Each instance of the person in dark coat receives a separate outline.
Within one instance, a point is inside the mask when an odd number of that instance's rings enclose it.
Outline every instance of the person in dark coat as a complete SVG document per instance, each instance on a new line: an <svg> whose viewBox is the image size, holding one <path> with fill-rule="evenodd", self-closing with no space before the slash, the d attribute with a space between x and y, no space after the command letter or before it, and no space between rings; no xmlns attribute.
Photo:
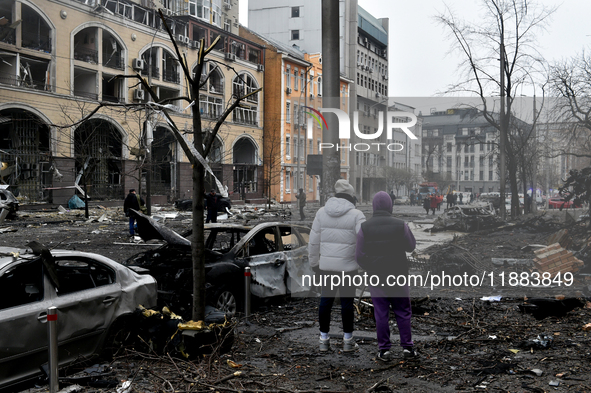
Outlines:
<svg viewBox="0 0 591 393"><path fill-rule="evenodd" d="M446 196L447 208L448 209L453 206L453 195L450 191Z"/></svg>
<svg viewBox="0 0 591 393"><path fill-rule="evenodd" d="M307 197L302 188L300 188L298 193L296 196L297 201L300 213L301 221L305 220L304 208L306 205L306 201Z"/></svg>
<svg viewBox="0 0 591 393"><path fill-rule="evenodd" d="M205 196L207 211L206 223L210 222L215 223L217 222L217 215L220 198L216 193L215 189L211 189L210 193Z"/></svg>
<svg viewBox="0 0 591 393"><path fill-rule="evenodd" d="M389 195L391 199L393 204L395 203L396 197L393 190L392 190Z"/></svg>
<svg viewBox="0 0 591 393"><path fill-rule="evenodd" d="M428 193L422 200L422 205L428 216L430 207L431 201L431 199Z"/></svg>
<svg viewBox="0 0 591 393"><path fill-rule="evenodd" d="M141 206L145 206L145 201L137 194L135 189L130 189L128 194L124 201L124 212L127 217L129 217L129 230L130 236L135 236L135 218L131 215L129 210L132 209L139 211L141 210Z"/></svg>
<svg viewBox="0 0 591 393"><path fill-rule="evenodd" d="M391 200L386 192L380 191L373 198L373 217L363 223L357 235L356 254L357 263L369 274L378 276L380 280L378 286L369 288L373 301L379 352L377 356L377 360L388 361L394 357L390 352L391 345L390 336L389 316L391 308L395 315L404 357L408 358L417 356L412 339L411 326L411 318L412 312L408 285L400 286L385 285L388 276L409 275L409 264L405 252L411 252L415 249L416 241L411 231L405 222L392 216L392 207Z"/></svg>

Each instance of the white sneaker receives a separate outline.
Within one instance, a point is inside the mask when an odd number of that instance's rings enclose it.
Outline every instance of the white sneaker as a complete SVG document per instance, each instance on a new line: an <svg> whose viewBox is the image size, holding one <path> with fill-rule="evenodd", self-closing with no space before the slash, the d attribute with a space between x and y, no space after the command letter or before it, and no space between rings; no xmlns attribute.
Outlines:
<svg viewBox="0 0 591 393"><path fill-rule="evenodd" d="M352 352L358 350L359 346L358 345L355 341L353 337L349 339L343 339L343 352Z"/></svg>
<svg viewBox="0 0 591 393"><path fill-rule="evenodd" d="M330 347L330 340L329 338L325 339L320 338L319 341L319 351L321 352L325 352L329 351Z"/></svg>

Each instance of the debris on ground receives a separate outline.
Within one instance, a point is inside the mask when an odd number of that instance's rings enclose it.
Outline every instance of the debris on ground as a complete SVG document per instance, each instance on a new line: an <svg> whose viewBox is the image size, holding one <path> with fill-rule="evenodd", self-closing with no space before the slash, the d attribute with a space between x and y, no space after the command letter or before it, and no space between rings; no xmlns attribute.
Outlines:
<svg viewBox="0 0 591 393"><path fill-rule="evenodd" d="M453 230L468 232L491 228L502 225L505 222L498 217L495 213L494 208L490 205L483 204L481 205L457 205L445 210L443 214L439 215L434 221L432 231Z"/></svg>

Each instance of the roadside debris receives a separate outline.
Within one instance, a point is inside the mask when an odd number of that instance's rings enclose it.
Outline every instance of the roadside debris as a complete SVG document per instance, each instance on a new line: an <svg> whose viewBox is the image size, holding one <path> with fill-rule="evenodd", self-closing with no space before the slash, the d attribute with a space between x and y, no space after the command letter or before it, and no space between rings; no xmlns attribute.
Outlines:
<svg viewBox="0 0 591 393"><path fill-rule="evenodd" d="M435 219L433 226L432 231L451 230L457 230L467 232L496 227L504 223L495 213L494 209L489 205L457 205L448 209L442 214Z"/></svg>
<svg viewBox="0 0 591 393"><path fill-rule="evenodd" d="M522 312L531 314L538 320L540 320L551 316L558 317L563 317L569 312L575 309L584 307L585 302L580 299L574 298L555 299L543 298L533 298L527 300L524 304L518 305L519 308Z"/></svg>
<svg viewBox="0 0 591 393"><path fill-rule="evenodd" d="M547 272L553 275L557 273L564 273L569 272L573 273L579 271L584 266L583 262L574 256L572 252L565 249L558 243L554 243L547 247L534 251L536 257L534 260L534 264L537 270L541 273Z"/></svg>
<svg viewBox="0 0 591 393"><path fill-rule="evenodd" d="M4 221L5 218L11 219L16 218L17 214L16 214L19 209L19 203L15 196L7 189L9 185L0 185L0 223Z"/></svg>

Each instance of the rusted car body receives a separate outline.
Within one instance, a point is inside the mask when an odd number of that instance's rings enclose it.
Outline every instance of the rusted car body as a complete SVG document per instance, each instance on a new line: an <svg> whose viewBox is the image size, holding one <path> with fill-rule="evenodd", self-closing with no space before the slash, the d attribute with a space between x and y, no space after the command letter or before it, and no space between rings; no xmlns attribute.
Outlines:
<svg viewBox="0 0 591 393"><path fill-rule="evenodd" d="M266 298L280 295L304 293L310 292L311 288L303 285L302 274L314 275L308 263L307 246L310 231L308 227L277 222L269 222L251 226L228 224L205 224L206 278L206 298L208 303L232 315L243 306L244 296L244 268L250 266L252 277L251 294L260 298ZM144 215L136 212L140 237L146 239L162 239L168 243L157 249L138 254L127 260L126 264L137 271L151 274L158 281L159 299L161 305L167 305L182 315L190 312L192 301L192 267L190 233L188 232L181 236Z"/></svg>
<svg viewBox="0 0 591 393"><path fill-rule="evenodd" d="M154 307L157 301L156 282L152 277L140 275L111 259L95 254L72 251L45 250L42 254L28 249L0 247L0 390L15 383L40 375L40 366L48 361L47 308L54 306L58 309L58 326L59 364L63 365L76 359L99 353L122 328L126 320L140 304L146 307Z"/></svg>

